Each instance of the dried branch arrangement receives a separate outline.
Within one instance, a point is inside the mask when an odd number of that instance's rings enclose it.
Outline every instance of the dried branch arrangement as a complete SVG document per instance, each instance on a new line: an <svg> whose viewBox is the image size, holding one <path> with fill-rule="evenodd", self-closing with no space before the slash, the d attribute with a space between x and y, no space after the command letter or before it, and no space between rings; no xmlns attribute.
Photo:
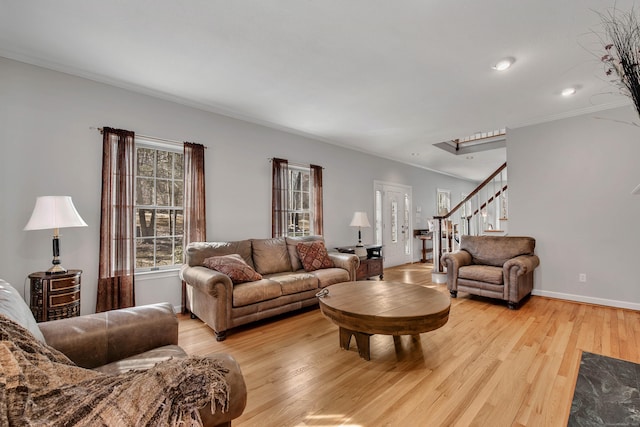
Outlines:
<svg viewBox="0 0 640 427"><path fill-rule="evenodd" d="M614 9L607 14L600 14L604 31L604 37L606 37L605 54L601 59L606 67L606 75L615 75L619 77L611 82L621 89L621 92L633 100L636 110L640 116L640 24L634 10L625 12Z"/></svg>

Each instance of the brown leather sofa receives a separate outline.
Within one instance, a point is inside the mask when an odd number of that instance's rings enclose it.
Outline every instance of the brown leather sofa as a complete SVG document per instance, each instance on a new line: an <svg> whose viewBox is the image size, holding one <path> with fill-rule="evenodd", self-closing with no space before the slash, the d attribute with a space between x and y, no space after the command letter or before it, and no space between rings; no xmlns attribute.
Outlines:
<svg viewBox="0 0 640 427"><path fill-rule="evenodd" d="M460 243L460 249L452 253L445 253L441 259L447 270L447 286L453 298L457 297L458 290L475 295L499 299L507 301L509 309L516 309L524 298L530 294L533 288L533 274L535 269L539 264L539 258L534 254L535 244L535 239L530 237L508 236L474 236L462 235Z"/></svg>
<svg viewBox="0 0 640 427"><path fill-rule="evenodd" d="M30 331L35 337L62 352L77 365L81 367L114 374L134 369L147 369L159 362L173 357L177 358L186 356L184 350L178 346L178 321L172 306L167 303L162 303L39 323L36 322L30 310L18 292L7 282L0 280L0 312ZM225 378L230 387L230 398L228 410L223 412L219 405L213 415L208 404L199 411L205 426L230 426L232 420L240 416L245 408L247 395L245 382L239 366L233 357L228 354L214 354L209 356L222 361L223 366L229 370Z"/></svg>
<svg viewBox="0 0 640 427"><path fill-rule="evenodd" d="M196 316L214 330L218 341L224 340L229 329L287 312L318 304L315 294L322 288L337 283L356 280L356 273L360 261L356 255L333 252L328 252L329 258L333 261L334 267L308 271L304 271L297 249L298 243L305 242L324 241L323 236L308 236L264 239L251 239L227 242L193 242L186 247L186 261L181 270L181 277L185 284L185 306L192 316ZM262 275L262 280L234 284L228 276L218 271L207 268L203 264L207 258L229 255L238 253L249 266Z"/></svg>

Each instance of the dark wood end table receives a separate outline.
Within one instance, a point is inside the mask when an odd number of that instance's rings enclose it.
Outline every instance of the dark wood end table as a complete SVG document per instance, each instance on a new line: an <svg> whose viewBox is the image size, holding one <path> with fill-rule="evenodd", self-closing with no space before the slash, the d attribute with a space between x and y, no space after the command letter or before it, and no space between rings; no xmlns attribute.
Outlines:
<svg viewBox="0 0 640 427"><path fill-rule="evenodd" d="M39 272L33 273L28 276L30 280L30 308L37 322L54 320L78 316L80 315L80 296L81 276L82 270L69 270L65 273L61 273L49 274L45 272Z"/></svg>

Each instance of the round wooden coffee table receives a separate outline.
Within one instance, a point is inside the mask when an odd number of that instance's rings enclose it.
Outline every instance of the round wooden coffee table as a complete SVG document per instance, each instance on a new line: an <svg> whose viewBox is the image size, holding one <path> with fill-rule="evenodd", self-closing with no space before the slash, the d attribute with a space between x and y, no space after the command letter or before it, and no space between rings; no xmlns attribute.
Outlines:
<svg viewBox="0 0 640 427"><path fill-rule="evenodd" d="M393 282L378 281L372 282L359 281L340 283L327 287L328 294L319 297L320 308L323 315L339 326L340 347L348 350L351 338L354 335L360 357L370 361L369 337L374 334L397 335L415 335L437 329L447 323L450 309L450 300L449 296L435 290L418 285Z"/></svg>

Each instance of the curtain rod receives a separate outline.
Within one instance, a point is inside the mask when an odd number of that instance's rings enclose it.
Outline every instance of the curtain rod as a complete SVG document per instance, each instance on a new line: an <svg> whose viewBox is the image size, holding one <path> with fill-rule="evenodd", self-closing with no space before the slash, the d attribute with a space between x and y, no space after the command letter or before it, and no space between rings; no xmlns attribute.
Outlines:
<svg viewBox="0 0 640 427"><path fill-rule="evenodd" d="M288 161L287 159L287 164L290 165L298 167L308 168L313 164L297 162ZM270 162L272 162L274 158L272 158L274 157L266 159ZM321 166L322 169L326 169L325 168Z"/></svg>
<svg viewBox="0 0 640 427"><path fill-rule="evenodd" d="M176 145L184 146L184 142L183 142L156 137L155 137L136 133L135 135L140 137L141 138L156 141L168 143ZM101 135L103 132L103 128L99 127L90 127L90 129L94 129L98 130ZM203 145L206 150L208 147Z"/></svg>

